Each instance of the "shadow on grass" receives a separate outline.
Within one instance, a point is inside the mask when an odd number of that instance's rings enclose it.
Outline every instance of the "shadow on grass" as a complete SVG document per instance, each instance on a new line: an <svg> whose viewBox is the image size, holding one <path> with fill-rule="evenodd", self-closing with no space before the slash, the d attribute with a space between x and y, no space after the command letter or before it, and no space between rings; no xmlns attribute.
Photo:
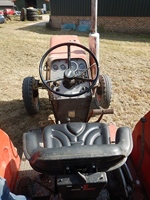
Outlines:
<svg viewBox="0 0 150 200"><path fill-rule="evenodd" d="M30 24L22 28L19 28L19 30L23 30L27 31L34 32L41 34L54 35L77 35L83 37L89 37L89 33L85 32L72 31L64 31L60 29L48 27L46 27L46 24L49 22L37 22L33 24ZM120 41L137 42L150 42L150 35L148 34L132 34L122 33L110 32L106 32L102 31L101 33L100 31L100 38L102 39L113 40Z"/></svg>
<svg viewBox="0 0 150 200"><path fill-rule="evenodd" d="M52 35L76 35L88 37L89 35L89 33L80 32L74 31L70 30L72 31L65 31L58 28L54 28L46 27L47 22L37 22L33 24L28 24L24 27L17 29L19 30L23 30L37 33L41 34Z"/></svg>
<svg viewBox="0 0 150 200"><path fill-rule="evenodd" d="M0 101L0 129L1 129L8 134L15 147L18 149L19 156L23 155L22 154L23 149L22 146L22 139L23 133L27 132L29 130L34 129L38 129L40 126L40 121L45 121L47 120L49 115L52 113L50 105L48 99L44 98L41 98L40 101L40 110L38 114L37 115L29 116L26 111L24 105L23 101L21 100L4 101Z"/></svg>

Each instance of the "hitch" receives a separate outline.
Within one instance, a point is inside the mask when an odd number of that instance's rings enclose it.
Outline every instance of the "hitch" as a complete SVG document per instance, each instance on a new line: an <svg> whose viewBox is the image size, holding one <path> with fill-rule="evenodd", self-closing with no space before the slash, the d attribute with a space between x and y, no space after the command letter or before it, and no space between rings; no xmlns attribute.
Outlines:
<svg viewBox="0 0 150 200"><path fill-rule="evenodd" d="M104 114L114 114L114 110L112 109L104 109L100 108L102 109L93 109L89 114L89 115L87 119L87 123L93 115L100 115L100 116L96 122L100 122L100 121L102 118Z"/></svg>

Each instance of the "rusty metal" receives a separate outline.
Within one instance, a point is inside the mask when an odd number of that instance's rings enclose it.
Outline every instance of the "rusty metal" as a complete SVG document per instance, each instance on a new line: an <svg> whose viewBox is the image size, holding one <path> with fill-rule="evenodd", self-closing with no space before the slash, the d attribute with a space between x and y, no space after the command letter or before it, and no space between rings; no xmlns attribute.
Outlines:
<svg viewBox="0 0 150 200"><path fill-rule="evenodd" d="M100 116L97 121L97 122L101 122L100 121L102 118L104 114L114 114L114 110L112 109L93 109L89 114L87 121L88 122L92 116L96 115L100 115Z"/></svg>

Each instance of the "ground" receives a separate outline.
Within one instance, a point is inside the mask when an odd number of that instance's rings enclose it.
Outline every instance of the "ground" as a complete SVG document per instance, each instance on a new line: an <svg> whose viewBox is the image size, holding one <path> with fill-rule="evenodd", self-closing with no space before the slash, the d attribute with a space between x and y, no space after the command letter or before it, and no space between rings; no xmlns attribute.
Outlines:
<svg viewBox="0 0 150 200"><path fill-rule="evenodd" d="M33 116L28 116L23 104L22 95L22 83L24 78L28 76L33 76L39 80L38 68L40 60L45 51L49 48L49 43L51 35L64 34L77 34L82 44L88 46L88 33L68 32L63 32L59 30L53 30L45 27L45 22L40 21L35 23L27 21L23 22L16 19L0 25L0 128L4 130L10 137L20 154L22 150L22 137L23 133L30 129L39 128L39 121L46 120L51 112L48 99L47 92L42 90L40 93L40 99L41 103L40 114ZM150 37L147 35L132 35L112 33L100 33L100 73L109 75L112 81L112 97L111 108L114 108L114 115L104 116L103 121L109 124L113 122L117 127L122 126L128 126L133 130L136 123L142 116L150 110L150 86L149 82L150 78Z"/></svg>

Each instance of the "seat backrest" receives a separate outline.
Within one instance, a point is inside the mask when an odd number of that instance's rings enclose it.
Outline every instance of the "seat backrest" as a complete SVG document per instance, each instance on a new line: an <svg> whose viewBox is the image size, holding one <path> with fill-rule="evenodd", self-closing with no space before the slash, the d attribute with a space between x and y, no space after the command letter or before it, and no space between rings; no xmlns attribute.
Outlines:
<svg viewBox="0 0 150 200"><path fill-rule="evenodd" d="M72 122L74 123L70 123L64 124L47 126L43 131L43 137L44 147L47 148L53 148L65 146L82 145L94 145L109 144L110 142L109 130L107 125L103 123L76 123Z"/></svg>
<svg viewBox="0 0 150 200"><path fill-rule="evenodd" d="M77 123L71 122L67 124L48 125L43 131L37 130L30 131L24 134L23 139L23 143L24 153L26 157L29 161L32 168L39 172L54 175L59 175L64 174L67 167L76 171L87 173L86 170L93 166L100 172L105 172L113 170L118 168L124 164L126 160L132 149L132 137L131 130L127 127L122 127L117 130L116 135L115 143L111 144L109 136L109 130L107 125L103 123L85 123L79 122Z"/></svg>

